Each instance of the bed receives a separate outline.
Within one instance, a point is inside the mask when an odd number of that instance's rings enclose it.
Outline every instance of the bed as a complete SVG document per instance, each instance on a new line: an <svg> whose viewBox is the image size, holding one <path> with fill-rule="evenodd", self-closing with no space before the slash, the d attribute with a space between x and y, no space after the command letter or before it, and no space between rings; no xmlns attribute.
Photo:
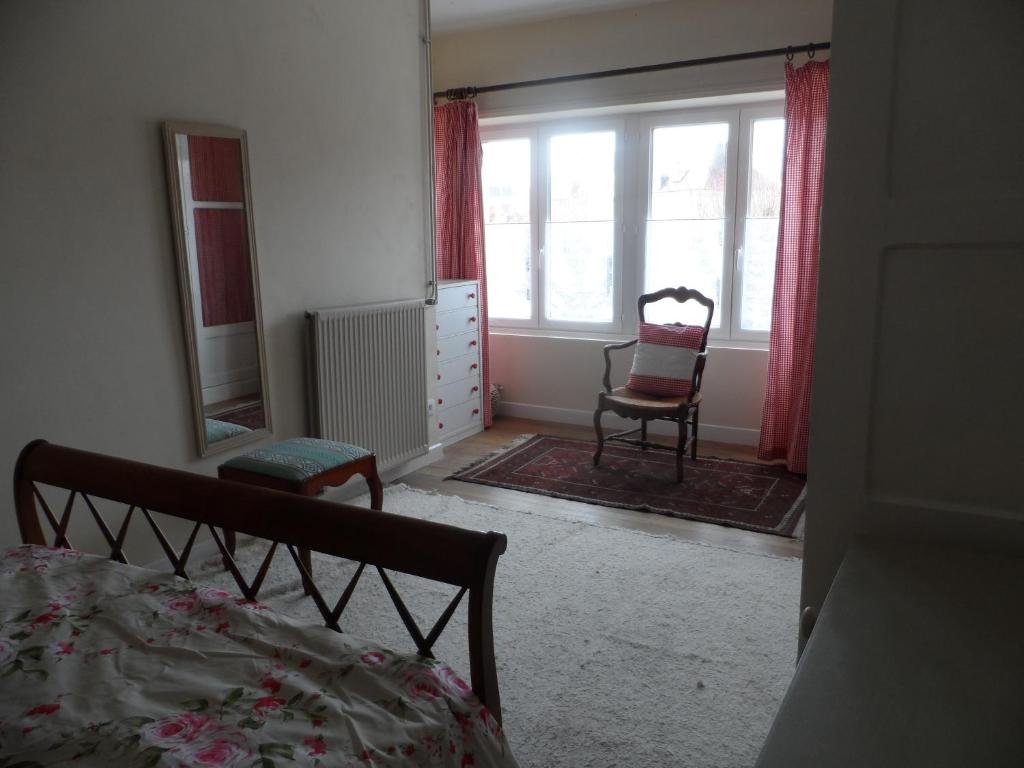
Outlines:
<svg viewBox="0 0 1024 768"><path fill-rule="evenodd" d="M0 554L0 766L90 765L343 766L516 766L503 733L491 628L491 604L495 566L506 545L505 537L357 508L37 442L23 449L15 471L16 510L23 544ZM265 568L246 581L227 551L220 531L225 528L279 543L270 550L291 559L324 616L326 627L312 626L273 611L256 599ZM377 569L410 634L416 653L397 653L340 631L344 608L360 574ZM387 574L396 571L450 584L458 593L429 632L419 629ZM238 595L187 581L189 561L200 531L208 531L239 583ZM468 596L469 683L432 656L431 648L463 597ZM341 596L335 603L302 566L299 547L361 563L349 585L331 585ZM167 556L171 574L127 564L124 543L132 519L153 532ZM67 535L73 512L94 521L110 551L100 556L73 549ZM180 552L172 547L153 512L190 520L190 536ZM112 528L104 517L115 502L128 510L123 522ZM62 507L52 503L54 488L66 491ZM43 523L54 533L47 541Z"/></svg>

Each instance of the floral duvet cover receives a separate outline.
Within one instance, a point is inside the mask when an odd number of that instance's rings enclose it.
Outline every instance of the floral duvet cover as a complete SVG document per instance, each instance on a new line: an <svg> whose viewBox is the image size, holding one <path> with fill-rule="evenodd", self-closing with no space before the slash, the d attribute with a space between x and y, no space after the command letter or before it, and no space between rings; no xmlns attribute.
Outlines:
<svg viewBox="0 0 1024 768"><path fill-rule="evenodd" d="M431 660L400 655L322 627L311 627L223 591L201 587L181 579L70 550L25 545L0 553L0 768L61 765L152 766L477 766L516 766L500 728L466 684L447 667Z"/></svg>

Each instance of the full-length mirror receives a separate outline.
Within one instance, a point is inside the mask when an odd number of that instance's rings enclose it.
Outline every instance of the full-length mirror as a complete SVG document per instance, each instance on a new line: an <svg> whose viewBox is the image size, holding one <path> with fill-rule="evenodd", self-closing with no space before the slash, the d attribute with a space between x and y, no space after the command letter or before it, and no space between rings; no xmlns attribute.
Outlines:
<svg viewBox="0 0 1024 768"><path fill-rule="evenodd" d="M164 136L191 393L198 448L201 456L256 439L271 430L249 177L246 135L243 130L207 125L165 123Z"/></svg>

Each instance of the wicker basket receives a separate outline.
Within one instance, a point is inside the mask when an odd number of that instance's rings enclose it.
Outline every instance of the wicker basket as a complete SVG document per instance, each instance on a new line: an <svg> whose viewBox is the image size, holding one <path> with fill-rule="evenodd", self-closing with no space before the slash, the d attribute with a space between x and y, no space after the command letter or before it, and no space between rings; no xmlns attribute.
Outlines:
<svg viewBox="0 0 1024 768"><path fill-rule="evenodd" d="M490 388L490 395L492 416L496 416L499 414L502 397L503 385L491 383Z"/></svg>

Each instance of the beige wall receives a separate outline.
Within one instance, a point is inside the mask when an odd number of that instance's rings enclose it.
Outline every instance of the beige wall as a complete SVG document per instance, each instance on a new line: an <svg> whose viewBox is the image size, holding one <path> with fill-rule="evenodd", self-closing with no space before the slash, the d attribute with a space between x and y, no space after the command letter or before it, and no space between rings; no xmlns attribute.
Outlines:
<svg viewBox="0 0 1024 768"><path fill-rule="evenodd" d="M710 56L828 40L830 35L832 0L673 0L643 6L514 25L434 36L432 49L434 90L469 85L483 85ZM782 60L766 59L528 89L481 95L478 100L483 114L632 102L652 99L780 88L783 84Z"/></svg>
<svg viewBox="0 0 1024 768"><path fill-rule="evenodd" d="M0 281L0 488L0 547L16 540L10 505L10 480L17 451L33 437L211 474L224 456L199 461L195 455L159 124L168 119L227 124L247 129L275 439L295 436L306 430L301 343L305 308L422 296L426 278L420 12L419 0L174 0L94 0L72 3L6 0L0 7L0 229L3 235Z"/></svg>
<svg viewBox="0 0 1024 768"><path fill-rule="evenodd" d="M483 85L761 49L830 39L832 0L778 0L769 4L755 0L676 0L620 10L435 36L433 44L433 73L435 90L466 85ZM780 89L784 86L782 59L768 59L481 95L478 100L483 117L581 107L637 103L654 100ZM585 423L593 410L603 368L602 342L589 340L492 335L492 380L506 385L505 400L514 404L507 412ZM708 364L702 420L707 437L747 443L756 442L764 393L767 352L762 350L715 348ZM617 379L623 382L630 358L623 356Z"/></svg>

